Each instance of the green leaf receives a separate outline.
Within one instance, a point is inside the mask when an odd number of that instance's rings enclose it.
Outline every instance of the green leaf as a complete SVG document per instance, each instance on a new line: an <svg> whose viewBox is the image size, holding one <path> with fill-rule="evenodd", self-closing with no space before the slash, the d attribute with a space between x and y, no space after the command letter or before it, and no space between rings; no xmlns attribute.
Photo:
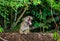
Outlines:
<svg viewBox="0 0 60 41"><path fill-rule="evenodd" d="M0 28L0 32L1 34L4 30L1 26Z"/></svg>
<svg viewBox="0 0 60 41"><path fill-rule="evenodd" d="M57 32L54 32L53 37L56 41L58 39L58 35Z"/></svg>

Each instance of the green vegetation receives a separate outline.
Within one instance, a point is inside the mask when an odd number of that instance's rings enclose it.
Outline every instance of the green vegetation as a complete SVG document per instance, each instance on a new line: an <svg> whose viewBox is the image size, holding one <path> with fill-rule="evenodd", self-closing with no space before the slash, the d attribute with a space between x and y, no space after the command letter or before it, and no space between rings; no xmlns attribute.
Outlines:
<svg viewBox="0 0 60 41"><path fill-rule="evenodd" d="M53 36L54 40L57 40L58 38L58 33L56 32L55 31Z"/></svg>
<svg viewBox="0 0 60 41"><path fill-rule="evenodd" d="M4 30L0 25L0 33L4 32Z"/></svg>
<svg viewBox="0 0 60 41"><path fill-rule="evenodd" d="M57 0L58 1L54 0L0 0L0 25L3 27L0 28L0 32L3 32L3 28L5 32L16 31L18 31L20 27L21 21L22 23L22 18L29 15L33 17L32 23L32 27L35 27L36 29L38 28L42 30L40 31L46 32L44 31L48 31L48 32L52 30L58 30L59 32L60 28L60 2ZM38 31L39 30L37 30L37 31ZM55 37L55 36L54 35L54 37Z"/></svg>

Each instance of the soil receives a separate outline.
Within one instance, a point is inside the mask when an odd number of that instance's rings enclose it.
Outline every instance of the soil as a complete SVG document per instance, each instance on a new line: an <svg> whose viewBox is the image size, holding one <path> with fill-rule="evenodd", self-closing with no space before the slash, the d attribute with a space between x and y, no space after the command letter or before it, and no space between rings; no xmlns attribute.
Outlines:
<svg viewBox="0 0 60 41"><path fill-rule="evenodd" d="M13 33L1 33L0 36L0 41L55 41L52 36L54 35L51 33L33 33L25 34Z"/></svg>

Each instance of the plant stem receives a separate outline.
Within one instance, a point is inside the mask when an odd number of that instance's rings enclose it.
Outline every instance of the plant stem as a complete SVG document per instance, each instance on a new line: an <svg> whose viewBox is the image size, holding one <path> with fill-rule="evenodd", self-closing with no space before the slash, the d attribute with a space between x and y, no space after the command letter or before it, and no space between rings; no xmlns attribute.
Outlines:
<svg viewBox="0 0 60 41"><path fill-rule="evenodd" d="M16 26L19 21L25 13L27 9L27 6L19 17L14 25L14 28Z"/></svg>

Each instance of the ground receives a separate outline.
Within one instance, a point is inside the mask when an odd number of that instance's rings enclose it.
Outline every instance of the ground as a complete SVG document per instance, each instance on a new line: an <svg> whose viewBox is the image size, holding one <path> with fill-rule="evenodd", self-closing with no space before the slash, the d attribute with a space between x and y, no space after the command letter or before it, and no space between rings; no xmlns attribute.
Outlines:
<svg viewBox="0 0 60 41"><path fill-rule="evenodd" d="M4 41L2 40L7 41L55 41L52 36L54 35L51 33L30 33L25 35L25 34L13 33L1 33L0 36L0 41Z"/></svg>

